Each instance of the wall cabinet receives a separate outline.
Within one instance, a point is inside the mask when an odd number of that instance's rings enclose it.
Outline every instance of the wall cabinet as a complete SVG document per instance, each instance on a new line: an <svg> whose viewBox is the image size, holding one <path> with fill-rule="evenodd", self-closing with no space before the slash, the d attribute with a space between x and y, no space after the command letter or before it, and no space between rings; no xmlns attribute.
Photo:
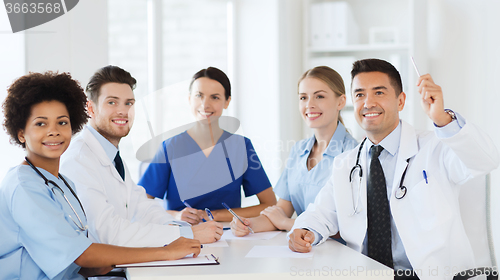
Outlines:
<svg viewBox="0 0 500 280"><path fill-rule="evenodd" d="M377 58L389 61L399 70L403 80L403 89L407 96L405 108L400 114L401 118L413 124L418 128L426 128L428 121L420 106L415 84L418 78L409 56L413 56L422 75L427 69L427 0L351 0L347 1L331 0L304 0L303 15L304 32L303 41L303 71L316 66L325 65L334 69L343 76L347 94L347 104L342 113L346 126L357 140L363 139L364 134L357 124L354 118L350 87L351 80L350 75L352 64L355 60L367 58ZM303 137L312 136L312 132L306 125L303 130Z"/></svg>

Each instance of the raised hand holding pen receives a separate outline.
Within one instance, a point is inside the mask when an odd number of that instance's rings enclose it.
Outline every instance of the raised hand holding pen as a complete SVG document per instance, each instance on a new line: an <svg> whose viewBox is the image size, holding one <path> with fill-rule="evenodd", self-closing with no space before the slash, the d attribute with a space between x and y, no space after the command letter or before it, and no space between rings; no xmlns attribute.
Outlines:
<svg viewBox="0 0 500 280"><path fill-rule="evenodd" d="M434 123L439 127L449 124L452 120L451 116L445 112L444 108L444 104L443 93L441 87L435 84L430 74L426 74L421 76L420 76L417 83L418 91L421 97L421 104L425 112Z"/></svg>
<svg viewBox="0 0 500 280"><path fill-rule="evenodd" d="M435 84L430 74L421 75L415 62L413 58L414 57L410 57L413 65L417 74L419 78L417 82L418 92L420 93L422 106L425 112L435 124L439 127L445 126L450 123L452 119L450 115L444 111L444 102L443 95L441 87Z"/></svg>

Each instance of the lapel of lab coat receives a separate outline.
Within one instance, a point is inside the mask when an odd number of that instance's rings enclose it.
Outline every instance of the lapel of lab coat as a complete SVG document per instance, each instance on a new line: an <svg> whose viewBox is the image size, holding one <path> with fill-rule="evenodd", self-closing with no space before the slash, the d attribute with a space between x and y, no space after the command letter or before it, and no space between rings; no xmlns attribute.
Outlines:
<svg viewBox="0 0 500 280"><path fill-rule="evenodd" d="M392 185L387 185L387 187L391 187L390 205L392 211L395 200L394 193L399 186L400 181L407 164L407 159L415 156L418 152L418 144L416 134L414 128L403 120L402 125L400 143L395 169L394 177ZM366 154L368 148L364 146L360 158L360 164L363 168L363 178L361 188L362 195L361 197L362 201L361 205L365 207L365 209L359 209L366 214L365 215L359 216L353 216L358 219L358 222L362 223L363 230L361 234L355 238L357 242L354 242L361 248L364 240L367 228L367 181L368 177L367 158ZM355 163L355 157L352 164L353 167ZM410 167L408 167L408 172L410 172Z"/></svg>
<svg viewBox="0 0 500 280"><path fill-rule="evenodd" d="M123 182L122 178L116 170L113 163L107 156L103 148L99 142L89 130L86 126L81 133L84 140L87 145L94 155L99 161L103 167L108 168L112 170L113 177L122 182ZM127 176L127 171L125 167L125 176Z"/></svg>
<svg viewBox="0 0 500 280"><path fill-rule="evenodd" d="M399 188L400 182L404 171L407 165L407 159L414 157L418 152L418 144L416 134L414 128L410 125L404 121L402 121L402 125L400 142L398 154L392 186L390 200L391 201L396 198L394 196L395 191ZM410 171L408 166L408 172Z"/></svg>
<svg viewBox="0 0 500 280"><path fill-rule="evenodd" d="M399 188L400 181L403 173L407 165L407 159L415 156L418 152L418 146L416 134L414 128L410 125L404 121L402 121L401 135L400 142L393 181L391 186L388 183L387 187L391 187L390 204L393 199L395 199L394 196L395 191ZM367 203L367 181L368 177L367 158L366 154L368 150L366 142L360 157L360 164L363 168L364 173L362 182L361 191L364 195L362 195L362 205L366 207ZM367 225L367 219L365 219L366 227ZM355 164L353 161L353 166Z"/></svg>

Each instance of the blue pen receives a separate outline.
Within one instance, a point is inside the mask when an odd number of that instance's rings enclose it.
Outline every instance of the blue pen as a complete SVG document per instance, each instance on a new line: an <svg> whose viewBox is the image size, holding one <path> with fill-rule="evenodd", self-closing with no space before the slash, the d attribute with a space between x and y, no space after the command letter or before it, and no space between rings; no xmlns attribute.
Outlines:
<svg viewBox="0 0 500 280"><path fill-rule="evenodd" d="M222 205L236 218L244 225L245 225L242 219L230 208L229 207L228 205L223 202L222 201ZM255 232L248 226L247 226L250 232L253 234Z"/></svg>
<svg viewBox="0 0 500 280"><path fill-rule="evenodd" d="M428 183L428 179L427 174L425 170L423 170L423 176L426 182L427 185Z"/></svg>
<svg viewBox="0 0 500 280"><path fill-rule="evenodd" d="M208 208L205 208L205 211L210 221L214 220L214 218L211 212Z"/></svg>
<svg viewBox="0 0 500 280"><path fill-rule="evenodd" d="M189 208L193 208L194 210L194 208L190 206L190 204L185 201L182 201L185 206ZM203 222L207 222L206 221L203 217L202 220Z"/></svg>

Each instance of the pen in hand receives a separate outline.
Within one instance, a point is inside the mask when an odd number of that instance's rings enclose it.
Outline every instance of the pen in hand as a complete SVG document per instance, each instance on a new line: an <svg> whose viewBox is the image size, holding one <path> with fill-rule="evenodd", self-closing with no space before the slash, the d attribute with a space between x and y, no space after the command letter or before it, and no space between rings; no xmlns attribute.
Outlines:
<svg viewBox="0 0 500 280"><path fill-rule="evenodd" d="M241 218L226 204L223 201L222 204L235 218L237 218L244 226L245 224ZM247 226L250 232L253 234L255 232L248 226Z"/></svg>
<svg viewBox="0 0 500 280"><path fill-rule="evenodd" d="M205 208L205 211L210 221L214 220L214 218L211 212L208 208Z"/></svg>
<svg viewBox="0 0 500 280"><path fill-rule="evenodd" d="M185 206L189 208L193 208L194 210L194 208L190 206L190 204L185 201L182 201ZM202 217L202 221L205 222L207 221Z"/></svg>

